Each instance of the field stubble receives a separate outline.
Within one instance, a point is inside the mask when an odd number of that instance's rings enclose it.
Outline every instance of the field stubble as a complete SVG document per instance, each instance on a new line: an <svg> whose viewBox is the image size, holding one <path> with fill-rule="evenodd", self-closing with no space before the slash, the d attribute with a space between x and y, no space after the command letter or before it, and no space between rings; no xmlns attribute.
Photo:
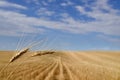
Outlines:
<svg viewBox="0 0 120 80"><path fill-rule="evenodd" d="M29 55L35 52L28 52L18 59L12 63L8 66L7 66L5 70L0 73L0 80L39 80L120 80L120 52L98 51L87 51L81 52L77 51L71 52L73 51L56 51L50 54L40 55L38 55L29 57ZM0 69L1 69L6 65L9 60L13 55L15 52L5 51L1 51L0 54ZM47 52L42 52L42 54L45 53Z"/></svg>

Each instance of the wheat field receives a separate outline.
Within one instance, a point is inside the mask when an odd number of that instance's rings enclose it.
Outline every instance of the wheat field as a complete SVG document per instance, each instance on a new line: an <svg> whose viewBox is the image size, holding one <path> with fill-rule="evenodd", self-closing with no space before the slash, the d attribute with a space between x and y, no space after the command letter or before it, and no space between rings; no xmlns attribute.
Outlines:
<svg viewBox="0 0 120 80"><path fill-rule="evenodd" d="M30 56L36 52L28 51L30 52L28 52L20 57L15 61L9 64L0 74L0 80L120 80L120 51L55 51L51 54L46 54L42 55ZM16 52L17 51L0 51L0 70L7 65L10 59ZM46 53L44 50L42 53ZM40 50L39 52L41 52Z"/></svg>

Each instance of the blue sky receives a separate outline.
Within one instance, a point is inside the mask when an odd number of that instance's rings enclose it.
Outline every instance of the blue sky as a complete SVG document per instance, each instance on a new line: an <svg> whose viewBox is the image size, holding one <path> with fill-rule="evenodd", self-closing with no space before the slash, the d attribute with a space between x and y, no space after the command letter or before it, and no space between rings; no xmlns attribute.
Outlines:
<svg viewBox="0 0 120 80"><path fill-rule="evenodd" d="M15 50L16 48L20 48L26 46L34 41L40 41L41 39L45 39L47 38L46 42L44 42L44 44L36 46L34 49L48 49L69 50L120 50L120 0L0 0L0 50Z"/></svg>

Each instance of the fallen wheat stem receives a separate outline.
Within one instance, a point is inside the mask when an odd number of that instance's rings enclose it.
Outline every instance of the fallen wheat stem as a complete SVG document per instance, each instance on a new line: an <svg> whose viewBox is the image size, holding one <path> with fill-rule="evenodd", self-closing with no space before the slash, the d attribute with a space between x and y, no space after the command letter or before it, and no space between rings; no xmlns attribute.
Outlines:
<svg viewBox="0 0 120 80"><path fill-rule="evenodd" d="M35 52L35 53L31 55L31 57L44 55L48 54L52 54L56 52L54 51L42 51L38 52Z"/></svg>
<svg viewBox="0 0 120 80"><path fill-rule="evenodd" d="M31 49L32 47L37 45L43 42L45 40L43 40L39 42L34 44L29 45L29 47L24 49L19 52L14 56L10 59L9 63L13 62L15 60L21 56L23 54L29 51L30 47ZM24 62L22 62L14 69L15 70L11 72L6 79L7 80L9 79L12 74L13 74L16 69L17 71L17 68ZM26 61L29 57L25 59Z"/></svg>
<svg viewBox="0 0 120 80"><path fill-rule="evenodd" d="M10 63L14 61L19 58L19 57L25 53L27 53L31 47L32 48L34 46L35 46L41 43L43 41L39 42L34 44L33 43L26 48L25 48L21 50L10 59L9 62Z"/></svg>
<svg viewBox="0 0 120 80"><path fill-rule="evenodd" d="M19 52L9 60L9 64L10 63L14 61L18 58L25 53L29 51L29 48L25 48L27 49L24 49Z"/></svg>

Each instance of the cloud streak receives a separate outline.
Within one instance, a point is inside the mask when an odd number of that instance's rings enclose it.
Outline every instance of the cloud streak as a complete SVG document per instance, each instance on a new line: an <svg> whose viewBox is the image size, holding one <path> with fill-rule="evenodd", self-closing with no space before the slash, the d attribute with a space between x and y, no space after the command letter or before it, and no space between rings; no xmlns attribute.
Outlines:
<svg viewBox="0 0 120 80"><path fill-rule="evenodd" d="M43 14L50 16L53 16L53 14L61 15L61 17L59 21L55 21L48 18L49 17L45 18L30 17L26 15L28 14L23 14L18 12L3 10L4 9L0 9L0 24L3 24L0 27L0 35L17 35L22 32L31 33L41 33L45 31L47 31L42 27L50 29L56 29L62 31L64 31L72 33L81 34L85 34L89 33L96 32L107 35L120 36L120 31L119 33L120 27L119 28L120 22L120 16L116 14L118 13L116 12L120 12L120 11L113 9L108 5L106 0L102 0L102 2L98 2L100 1L98 0L92 5L86 5L90 7L91 7L92 11L86 11L86 6L82 6L78 5L73 6L79 13L95 19L94 21L88 22L82 22L84 21L74 19L74 18L67 13L58 13L54 11L50 12L50 11L46 9L44 10L40 10L40 15ZM109 12L105 12L101 10L106 10ZM12 4L7 2L6 2L8 4ZM9 31L7 30L10 29ZM102 6L104 7L101 7Z"/></svg>
<svg viewBox="0 0 120 80"><path fill-rule="evenodd" d="M107 35L115 35L120 36L120 31L119 33L120 27L119 28L120 22L120 16L116 13L120 12L119 10L116 10L110 7L111 6L107 4L108 0L103 0L101 1L97 0L94 4L89 6L88 5L86 6L91 8L91 11L86 11L85 8L87 7L83 6L85 7L81 6L75 6L76 10L78 10L80 14L82 14L95 19L95 21L87 23L86 23L83 25L90 26L88 27L89 31L99 32L103 33Z"/></svg>
<svg viewBox="0 0 120 80"><path fill-rule="evenodd" d="M24 6L18 4L12 3L5 1L1 0L3 1L0 1L0 7L7 8L11 8L9 7L14 8L22 9L26 10L28 8Z"/></svg>

